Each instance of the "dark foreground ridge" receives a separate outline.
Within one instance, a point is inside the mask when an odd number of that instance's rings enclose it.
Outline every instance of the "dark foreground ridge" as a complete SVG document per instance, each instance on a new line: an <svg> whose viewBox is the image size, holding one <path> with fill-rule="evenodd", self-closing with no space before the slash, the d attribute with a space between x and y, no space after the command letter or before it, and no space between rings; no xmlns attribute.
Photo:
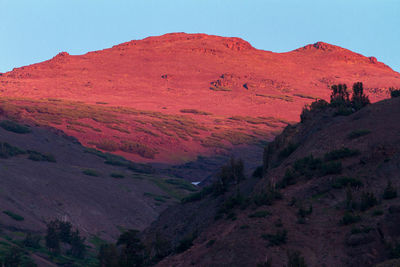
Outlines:
<svg viewBox="0 0 400 267"><path fill-rule="evenodd" d="M290 125L265 148L263 165L255 171L253 177L244 178L241 174L241 161L233 160L221 170L219 180L211 187L204 188L202 192L185 199L181 205L166 210L152 226L144 231L144 240L153 263L158 262L157 266L360 266L395 266L399 263L400 233L398 227L400 216L400 200L398 193L400 182L400 127L400 98L395 97L370 105L362 90L362 84L355 84L355 97L350 97L344 85L335 86L330 104L320 99L303 110L301 123Z"/></svg>

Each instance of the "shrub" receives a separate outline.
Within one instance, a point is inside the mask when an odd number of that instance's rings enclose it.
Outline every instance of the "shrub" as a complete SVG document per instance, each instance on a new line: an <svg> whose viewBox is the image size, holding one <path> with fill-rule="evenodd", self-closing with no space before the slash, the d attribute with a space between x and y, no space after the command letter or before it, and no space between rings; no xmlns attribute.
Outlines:
<svg viewBox="0 0 400 267"><path fill-rule="evenodd" d="M278 199L282 199L282 195L278 190L278 189L273 186L274 185L269 184L260 192L259 193L254 195L253 198L254 203L258 206L267 205L272 205L273 202Z"/></svg>
<svg viewBox="0 0 400 267"><path fill-rule="evenodd" d="M183 203L185 203L197 201L202 199L206 196L212 193L213 191L213 187L211 186L206 186L199 192L194 193L189 195L190 196L185 197L180 201Z"/></svg>
<svg viewBox="0 0 400 267"><path fill-rule="evenodd" d="M196 233L193 233L186 236L181 240L180 241L178 245L175 250L176 253L181 253L185 251L190 248L193 244L193 241L196 239L197 235Z"/></svg>
<svg viewBox="0 0 400 267"><path fill-rule="evenodd" d="M350 149L345 147L343 147L343 148L335 150L329 152L324 155L324 158L326 161L337 160L350 157L356 156L360 154L360 151L355 149L355 150Z"/></svg>
<svg viewBox="0 0 400 267"><path fill-rule="evenodd" d="M350 233L353 234L368 233L372 230L373 230L373 228L365 226L363 226L359 228L355 227L352 228Z"/></svg>
<svg viewBox="0 0 400 267"><path fill-rule="evenodd" d="M279 230L274 234L264 234L263 233L262 238L268 240L269 242L269 246L277 246L283 244L285 244L287 241L287 230L283 229L284 230Z"/></svg>
<svg viewBox="0 0 400 267"><path fill-rule="evenodd" d="M51 154L43 154L39 152L30 150L27 151L29 155L28 159L35 161L41 161L54 162L52 163L56 162L56 161L55 157Z"/></svg>
<svg viewBox="0 0 400 267"><path fill-rule="evenodd" d="M383 210L374 210L372 214L372 216L380 216L384 214Z"/></svg>
<svg viewBox="0 0 400 267"><path fill-rule="evenodd" d="M120 253L120 260L119 262L120 266L143 266L144 256L144 246L140 239L138 235L140 231L134 230L128 230L120 235L117 242L117 246L121 246Z"/></svg>
<svg viewBox="0 0 400 267"><path fill-rule="evenodd" d="M0 127L1 127L6 130L9 131L20 134L24 134L32 132L31 131L31 129L29 127L21 125L15 122L7 120L4 120L0 122Z"/></svg>
<svg viewBox="0 0 400 267"><path fill-rule="evenodd" d="M360 210L364 211L374 206L378 203L376 198L372 192L363 192L361 196Z"/></svg>
<svg viewBox="0 0 400 267"><path fill-rule="evenodd" d="M306 217L308 215L312 214L313 209L311 204L307 210L303 207L301 206L298 211L298 216L302 218Z"/></svg>
<svg viewBox="0 0 400 267"><path fill-rule="evenodd" d="M347 135L347 138L351 140L354 139L355 139L368 134L372 132L370 130L362 129L358 129L360 130L356 130L351 132Z"/></svg>
<svg viewBox="0 0 400 267"><path fill-rule="evenodd" d="M140 155L142 157L150 159L154 159L156 154L158 153L158 151L143 144L131 141L123 141L120 147L120 150L124 151L124 152L136 154Z"/></svg>
<svg viewBox="0 0 400 267"><path fill-rule="evenodd" d="M388 181L386 188L384 189L383 198L384 199L392 199L397 197L397 189L392 185L391 181Z"/></svg>
<svg viewBox="0 0 400 267"><path fill-rule="evenodd" d="M396 243L394 246L393 244L390 250L390 257L393 258L400 258L400 243Z"/></svg>
<svg viewBox="0 0 400 267"><path fill-rule="evenodd" d="M346 116L351 115L354 111L351 107L347 106L339 106L336 111L334 115L337 116Z"/></svg>
<svg viewBox="0 0 400 267"><path fill-rule="evenodd" d="M264 211L258 211L249 215L248 217L251 218L264 218L272 214L268 211L262 210Z"/></svg>
<svg viewBox="0 0 400 267"><path fill-rule="evenodd" d="M110 176L114 178L124 178L124 175L119 173L111 173Z"/></svg>
<svg viewBox="0 0 400 267"><path fill-rule="evenodd" d="M200 115L210 115L212 114L207 112L194 109L181 109L180 112L183 113L190 113Z"/></svg>
<svg viewBox="0 0 400 267"><path fill-rule="evenodd" d="M90 176L98 177L99 176L98 172L94 171L96 170L88 169L86 169L81 172L84 174Z"/></svg>
<svg viewBox="0 0 400 267"><path fill-rule="evenodd" d="M222 167L217 177L217 179L213 186L214 188L213 190L216 195L221 194L227 191L228 187L232 184L237 184L243 180L245 179L244 170L244 165L242 160L241 159L235 160L232 156L229 163L223 166Z"/></svg>
<svg viewBox="0 0 400 267"><path fill-rule="evenodd" d="M223 203L218 212L220 213L224 213L229 214L230 211L236 207L240 207L244 208L246 207L248 203L248 199L243 196L238 190L235 194L226 199Z"/></svg>
<svg viewBox="0 0 400 267"><path fill-rule="evenodd" d="M119 266L118 259L119 257L117 249L115 245L113 244L102 244L99 249L99 254L98 252L97 258L99 262L99 266L106 266L115 267Z"/></svg>
<svg viewBox="0 0 400 267"><path fill-rule="evenodd" d="M252 175L252 177L257 178L262 178L263 174L263 166L258 166L260 167L257 167L254 171Z"/></svg>
<svg viewBox="0 0 400 267"><path fill-rule="evenodd" d="M68 254L76 258L84 258L84 256L86 252L86 247L84 243L86 238L80 236L79 231L78 229L70 234L70 249L68 250Z"/></svg>
<svg viewBox="0 0 400 267"><path fill-rule="evenodd" d="M277 185L278 188L286 188L287 186L295 184L296 182L295 180L297 176L296 172L291 168L287 168L285 172L284 176L281 181L278 182Z"/></svg>
<svg viewBox="0 0 400 267"><path fill-rule="evenodd" d="M289 251L288 250L287 255L288 260L287 267L307 267L304 257L302 257L299 251Z"/></svg>
<svg viewBox="0 0 400 267"><path fill-rule="evenodd" d="M212 246L215 242L215 240L213 239L211 240L210 240L206 243L206 247L208 248Z"/></svg>
<svg viewBox="0 0 400 267"><path fill-rule="evenodd" d="M282 159L286 158L296 150L299 145L300 144L297 144L289 143L283 150L282 149L278 155L279 158Z"/></svg>
<svg viewBox="0 0 400 267"><path fill-rule="evenodd" d="M320 169L322 162L319 158L315 158L311 155L300 159L299 159L295 162L293 166L295 171L296 171L302 175L304 175L308 178L311 178L316 170Z"/></svg>
<svg viewBox="0 0 400 267"><path fill-rule="evenodd" d="M8 210L6 210L2 212L7 215L13 219L17 221L23 221L24 219L25 218L21 216Z"/></svg>
<svg viewBox="0 0 400 267"><path fill-rule="evenodd" d="M349 94L347 90L347 85L345 84L339 84L337 85L332 85L331 88L332 91L330 99L330 105L334 107L344 106L348 106L350 102L349 98Z"/></svg>
<svg viewBox="0 0 400 267"><path fill-rule="evenodd" d="M340 174L342 171L342 165L340 161L336 161L332 162L327 162L322 164L320 168L320 173L322 176L327 175L336 174Z"/></svg>
<svg viewBox="0 0 400 267"><path fill-rule="evenodd" d="M34 248L36 249L40 248L40 244L41 236L39 235L34 235L30 233L28 233L23 241L23 245L26 247Z"/></svg>
<svg viewBox="0 0 400 267"><path fill-rule="evenodd" d="M92 142L96 147L96 148L107 151L114 152L112 151L117 151L119 148L119 144L116 142L112 140L102 140L98 142Z"/></svg>
<svg viewBox="0 0 400 267"><path fill-rule="evenodd" d="M315 113L325 110L329 105L325 100L320 99L311 103L311 105L306 105L303 109L301 114L300 117L302 123L311 118L312 118Z"/></svg>
<svg viewBox="0 0 400 267"><path fill-rule="evenodd" d="M353 93L351 102L352 106L355 110L358 110L371 103L369 99L368 96L365 95L363 91L363 85L361 82L357 82L353 84Z"/></svg>
<svg viewBox="0 0 400 267"><path fill-rule="evenodd" d="M352 213L348 212L346 212L342 218L340 222L340 224L345 225L347 225L355 223L360 221L361 219L361 217Z"/></svg>
<svg viewBox="0 0 400 267"><path fill-rule="evenodd" d="M400 97L400 89L391 88L389 89L391 97L391 98Z"/></svg>
<svg viewBox="0 0 400 267"><path fill-rule="evenodd" d="M340 189L345 187L348 185L352 187L362 187L363 185L363 183L361 181L351 177L340 177L336 179L335 180L332 184L332 187L338 189Z"/></svg>
<svg viewBox="0 0 400 267"><path fill-rule="evenodd" d="M25 151L11 145L5 142L0 142L0 158L7 158L27 153Z"/></svg>

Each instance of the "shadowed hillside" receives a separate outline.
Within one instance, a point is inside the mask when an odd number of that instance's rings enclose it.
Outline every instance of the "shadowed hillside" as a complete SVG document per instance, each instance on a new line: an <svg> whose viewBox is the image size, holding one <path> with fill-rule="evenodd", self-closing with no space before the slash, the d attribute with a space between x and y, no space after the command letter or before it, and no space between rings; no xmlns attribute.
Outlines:
<svg viewBox="0 0 400 267"><path fill-rule="evenodd" d="M145 241L155 262L166 256L157 266L356 266L373 266L381 262L389 261L379 266L397 266L395 258L399 258L400 234L398 227L400 206L398 194L400 186L400 128L397 122L400 117L400 98L394 98L373 104L346 115L340 112L340 107L319 101L301 114L303 122L286 127L282 134L266 147L264 154L264 165L255 172L255 176L238 182L234 163L227 164L220 177L230 177L231 181L221 193L220 183L188 198L179 206L161 214L158 220L144 232Z"/></svg>
<svg viewBox="0 0 400 267"><path fill-rule="evenodd" d="M49 251L45 247L44 239L49 221L60 220L71 223L86 239L86 243L89 247L88 260L96 256L98 244L104 240L113 241L126 229L143 229L156 219L160 212L189 193L197 190L189 183L175 177L159 174L150 166L130 162L121 157L103 153L96 150L83 147L75 138L67 136L60 131L51 128L30 126L13 122L0 117L0 263L10 252L12 247L22 255L28 251L33 252L32 257L41 266L54 266L49 263ZM24 243L28 233L42 238L37 248ZM61 258L53 262L73 262L74 258ZM74 266L88 266L88 261ZM26 250L17 250L18 246Z"/></svg>

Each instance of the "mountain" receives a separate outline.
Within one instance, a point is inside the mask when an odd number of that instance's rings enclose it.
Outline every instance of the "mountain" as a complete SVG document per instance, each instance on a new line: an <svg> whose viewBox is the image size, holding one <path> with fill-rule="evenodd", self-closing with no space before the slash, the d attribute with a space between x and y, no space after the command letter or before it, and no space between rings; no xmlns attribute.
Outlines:
<svg viewBox="0 0 400 267"><path fill-rule="evenodd" d="M397 122L400 118L400 98L396 97L370 105L350 115L342 116L333 105L314 105L309 116L300 123L289 126L265 148L263 170L253 177L237 179L238 163L233 162L224 167L226 172L221 173L222 181L230 174L231 181L225 192L216 184L188 198L180 205L166 210L143 234L150 256L158 266L380 266L400 266L400 233L398 225L400 217L400 126Z"/></svg>
<svg viewBox="0 0 400 267"><path fill-rule="evenodd" d="M363 81L367 93L373 102L387 98L389 87L400 87L400 74L373 57L366 57L340 47L320 42L285 53L276 53L255 49L247 42L238 38L228 38L203 34L172 33L128 42L106 49L76 56L63 52L47 61L15 69L0 76L1 107L8 116L22 120L29 120L41 125L49 125L77 138L83 145L118 154L137 162L151 162L179 164L196 160L198 156L228 155L232 153L231 149L239 145L261 152L260 142L269 141L289 123L297 120L303 106L318 98L329 99L331 85L339 83L351 84L358 81Z"/></svg>

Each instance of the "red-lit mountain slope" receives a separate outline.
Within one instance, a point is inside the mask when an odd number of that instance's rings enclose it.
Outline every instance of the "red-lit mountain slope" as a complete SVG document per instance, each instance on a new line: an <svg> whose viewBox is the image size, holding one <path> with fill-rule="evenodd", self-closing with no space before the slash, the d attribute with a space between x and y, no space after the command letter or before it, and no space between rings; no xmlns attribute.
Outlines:
<svg viewBox="0 0 400 267"><path fill-rule="evenodd" d="M389 87L400 87L400 74L372 57L366 57L339 47L321 42L285 53L275 53L256 49L244 40L199 34L174 33L121 44L108 49L88 53L84 55L72 56L64 52L47 61L16 69L0 76L0 91L3 111L8 115L31 119L41 124L49 124L77 137L83 144L115 152L137 161L181 162L193 159L198 156L224 152L235 144L255 144L260 140L270 139L289 121L297 120L303 106L317 98L329 98L331 84L346 83L350 86L353 82L362 81L373 103L387 97Z"/></svg>

